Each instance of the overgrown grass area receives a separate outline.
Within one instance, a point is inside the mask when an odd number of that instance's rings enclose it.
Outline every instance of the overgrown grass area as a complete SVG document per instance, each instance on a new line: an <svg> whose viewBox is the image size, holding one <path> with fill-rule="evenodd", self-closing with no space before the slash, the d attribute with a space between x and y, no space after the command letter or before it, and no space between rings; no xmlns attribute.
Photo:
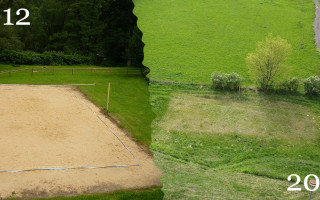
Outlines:
<svg viewBox="0 0 320 200"><path fill-rule="evenodd" d="M301 0L212 0L208 1L200 0L189 1L181 0L133 0L136 6L134 11L138 18L138 25L144 34L143 40L146 45L144 65L148 66L151 70L150 77L155 80L166 80L188 83L210 83L210 75L214 70L226 73L236 72L245 77L247 85L251 85L253 81L246 64L246 56L255 49L258 41L263 41L269 33L280 36L288 41L292 46L293 51L287 63L292 69L287 72L287 76L296 76L302 79L306 78L319 72L320 60L315 44L313 26L315 7L313 1Z"/></svg>
<svg viewBox="0 0 320 200"><path fill-rule="evenodd" d="M28 70L4 74L0 74L0 83L5 84L35 84L39 85L44 84L53 85L76 84L95 84L95 86L77 86L81 91L95 103L106 111L108 87L108 83L110 82L111 86L109 114L117 120L118 120L121 126L125 128L129 133L141 143L147 146L151 143L151 124L154 117L149 101L148 83L142 76L138 68L129 68L128 75L127 74L126 68L105 68L89 66L71 66L67 67L63 66L57 67L55 70L42 68L38 68L35 66L22 66L21 68L17 68L7 65L0 65L0 71L13 70L28 68ZM74 70L73 75L71 69L58 69L61 68L73 68L92 68L92 70ZM93 68L103 69L105 70L93 70ZM34 68L34 73L32 73L32 68Z"/></svg>
<svg viewBox="0 0 320 200"><path fill-rule="evenodd" d="M161 181L164 185L163 189L166 199L300 199L308 199L309 192L305 190L302 183L305 176L309 174L320 175L320 99L309 99L301 95L282 95L247 92L240 93L214 92L208 87L174 85L154 83L150 87L153 107L158 116L153 125L153 140L151 148L155 156L155 161L158 167L166 172ZM299 174L302 179L300 186L303 192L288 192L287 188L295 182L287 182L287 177L292 174ZM314 199L320 198L320 194L318 190L312 194Z"/></svg>

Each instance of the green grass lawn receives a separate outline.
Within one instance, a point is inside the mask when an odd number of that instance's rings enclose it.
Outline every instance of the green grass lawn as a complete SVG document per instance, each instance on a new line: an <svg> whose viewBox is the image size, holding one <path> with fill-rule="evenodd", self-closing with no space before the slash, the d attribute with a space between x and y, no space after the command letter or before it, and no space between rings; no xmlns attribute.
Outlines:
<svg viewBox="0 0 320 200"><path fill-rule="evenodd" d="M246 78L246 84L249 85L253 82L248 72L246 61L247 54L255 49L258 41L262 41L270 33L278 35L287 40L294 47L287 64L291 67L291 71L287 72L287 76L296 76L303 79L319 72L320 62L319 55L316 49L314 37L313 26L315 8L313 1L301 0L212 0L208 1L200 0L187 1L183 0L133 0L136 6L134 11L138 18L138 25L144 34L143 40L146 45L144 65L148 66L151 70L150 77L155 80L167 80L188 83L209 83L211 72L218 71L227 73L237 72Z"/></svg>
<svg viewBox="0 0 320 200"><path fill-rule="evenodd" d="M54 71L50 69L39 69L34 66L22 66L18 69L8 65L0 65L0 71L5 71L21 69L29 69L24 71L2 74L0 74L0 84L35 84L39 85L44 84L54 85L75 84L97 84L94 86L77 86L80 90L96 104L106 110L108 85L109 81L111 83L110 104L109 114L120 123L122 127L126 129L130 133L132 137L145 146L149 147L151 140L151 123L155 116L150 106L149 99L148 83L141 75L139 69L130 68L129 75L124 71L115 71L116 68L109 68L111 72L95 70L74 70L74 76L71 69L63 70L58 68L70 68L74 67L89 68L100 68L95 66L63 66L57 67ZM59 198L52 198L55 200L62 200L66 199L77 200L106 199L163 199L163 194L160 187L142 190L117 192L109 194L93 195L87 195L67 198L63 197ZM34 68L34 74L30 68ZM119 68L123 70L128 68Z"/></svg>
<svg viewBox="0 0 320 200"><path fill-rule="evenodd" d="M320 176L320 148L319 144L320 122L320 99L311 100L301 95L286 95L264 94L245 92L239 95L238 93L214 92L208 87L172 85L164 84L152 84L150 88L153 110L159 114L153 125L153 140L151 148L155 156L155 161L158 167L167 173L160 179L164 185L163 190L167 199L302 199L307 199L309 192L305 190L303 184L298 185L302 188L302 192L287 192L287 188L294 183L287 182L287 177L291 174L299 174L303 180L306 175L313 174ZM320 198L320 194L318 190L313 195L314 199Z"/></svg>

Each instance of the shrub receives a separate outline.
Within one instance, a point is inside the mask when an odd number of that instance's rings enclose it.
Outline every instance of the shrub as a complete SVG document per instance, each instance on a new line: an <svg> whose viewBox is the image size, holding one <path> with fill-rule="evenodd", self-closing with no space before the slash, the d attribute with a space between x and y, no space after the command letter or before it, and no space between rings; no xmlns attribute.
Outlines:
<svg viewBox="0 0 320 200"><path fill-rule="evenodd" d="M232 74L224 74L217 72L213 72L211 78L211 80L213 88L217 89L232 90L237 90L240 88L241 84L244 79L239 75L238 74L233 72Z"/></svg>
<svg viewBox="0 0 320 200"><path fill-rule="evenodd" d="M299 85L300 82L298 78L294 77L292 78L291 78L287 80L286 80L280 84L280 90L282 90L292 92L297 92Z"/></svg>
<svg viewBox="0 0 320 200"><path fill-rule="evenodd" d="M317 76L313 76L309 77L306 81L305 79L304 84L306 95L311 96L320 96L320 78Z"/></svg>
<svg viewBox="0 0 320 200"><path fill-rule="evenodd" d="M211 76L211 79L213 88L218 89L224 89L225 83L226 78L224 74L217 72L213 72Z"/></svg>
<svg viewBox="0 0 320 200"><path fill-rule="evenodd" d="M240 88L241 84L243 81L244 80L243 77L242 77L236 73L233 72L232 74L227 74L225 75L226 79L226 84L225 88L229 90L238 90Z"/></svg>
<svg viewBox="0 0 320 200"><path fill-rule="evenodd" d="M5 50L1 52L0 53L0 63L9 64L13 64L34 65L72 65L87 64L89 65L93 63L92 57L88 57L80 55L75 54L71 55L67 55L63 53L59 52L49 52L39 53L27 51L25 52L20 52L9 50Z"/></svg>

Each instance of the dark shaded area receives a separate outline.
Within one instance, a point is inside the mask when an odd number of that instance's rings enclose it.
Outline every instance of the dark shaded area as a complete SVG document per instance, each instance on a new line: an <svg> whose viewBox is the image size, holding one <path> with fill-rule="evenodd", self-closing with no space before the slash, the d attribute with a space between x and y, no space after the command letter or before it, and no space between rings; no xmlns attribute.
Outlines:
<svg viewBox="0 0 320 200"><path fill-rule="evenodd" d="M66 54L77 54L92 57L96 65L115 66L125 65L142 67L144 45L141 39L142 33L137 26L137 19L133 12L134 5L132 0L67 0L0 0L0 6L3 10L11 7L12 24L21 18L25 15L16 16L17 9L22 8L27 8L30 12L30 16L26 21L31 22L31 26L3 26L7 19L6 13L1 13L0 26L0 50L32 51L40 53L51 51L62 52Z"/></svg>

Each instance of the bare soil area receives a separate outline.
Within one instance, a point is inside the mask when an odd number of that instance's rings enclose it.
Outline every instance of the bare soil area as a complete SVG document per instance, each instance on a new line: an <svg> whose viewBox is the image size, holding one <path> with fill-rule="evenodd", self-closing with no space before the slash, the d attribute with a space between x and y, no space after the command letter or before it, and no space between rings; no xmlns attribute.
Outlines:
<svg viewBox="0 0 320 200"><path fill-rule="evenodd" d="M141 166L117 167L111 167L100 169L83 169L48 171L8 172L0 172L0 198L6 199L14 192L17 198L28 198L76 195L86 193L100 193L123 189L133 189L147 187L161 184L159 180L162 172L156 168L150 155L104 115L100 114L100 109L89 101L79 92L71 87L39 86L22 86L0 85L0 171L58 168L93 167L135 165L139 164L136 158L141 162ZM99 114L104 123L95 115L93 111ZM122 142L132 151L133 155L127 149ZM82 103L88 104L91 110ZM120 138L118 139L111 131L111 130Z"/></svg>

